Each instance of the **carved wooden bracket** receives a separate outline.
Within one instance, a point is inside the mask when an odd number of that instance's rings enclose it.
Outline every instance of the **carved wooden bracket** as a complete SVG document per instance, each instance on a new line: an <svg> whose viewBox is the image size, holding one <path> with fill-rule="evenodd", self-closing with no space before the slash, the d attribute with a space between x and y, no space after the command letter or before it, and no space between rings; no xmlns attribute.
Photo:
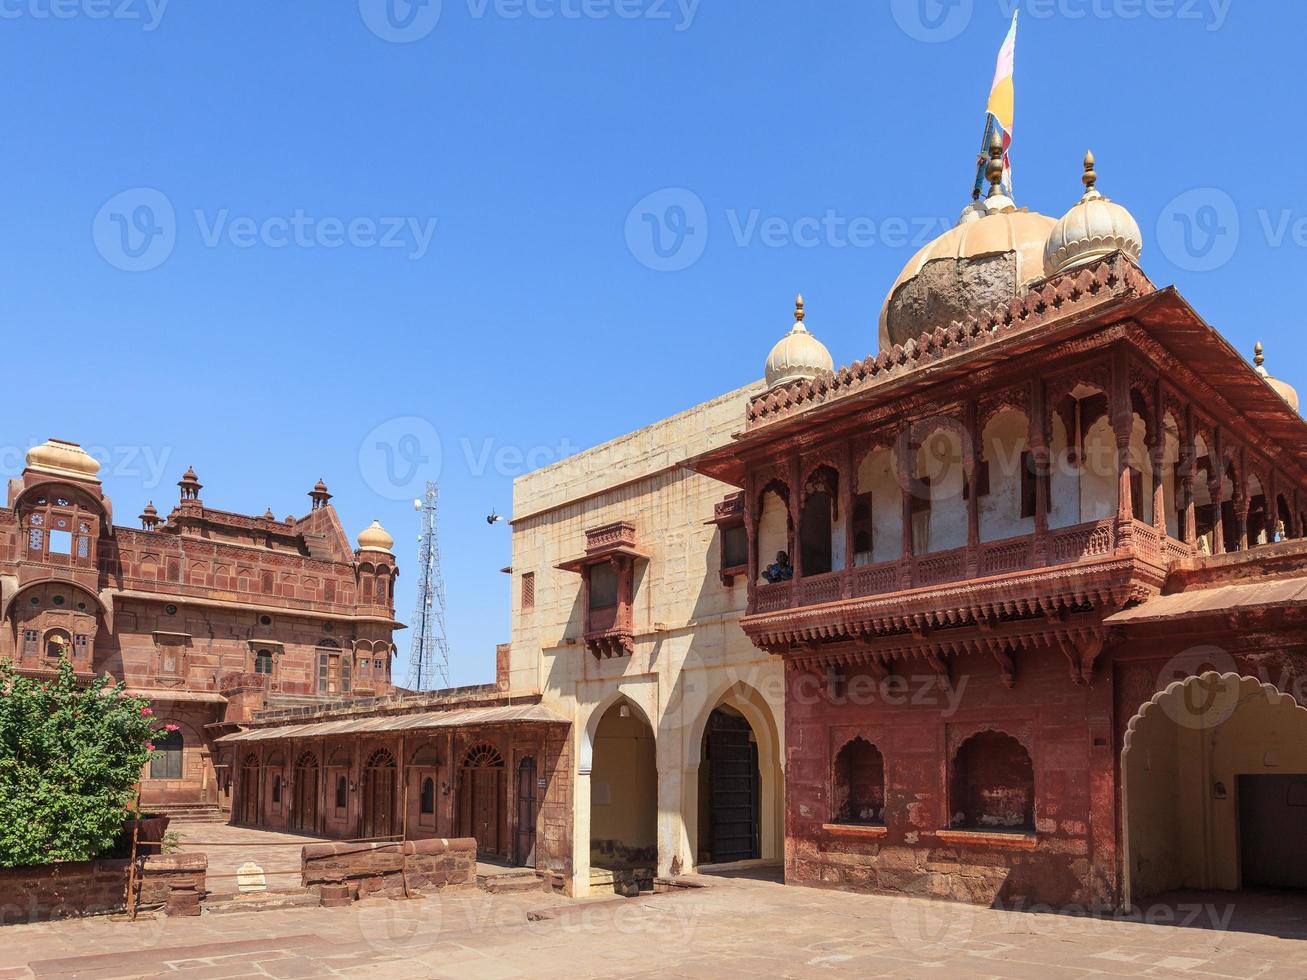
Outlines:
<svg viewBox="0 0 1307 980"><path fill-rule="evenodd" d="M1078 685L1088 685L1091 681L1095 662L1103 650L1106 640L1104 633L1094 630L1073 630L1058 636L1058 644L1069 663L1071 678Z"/></svg>
<svg viewBox="0 0 1307 980"><path fill-rule="evenodd" d="M1015 663L1012 654L1004 647L996 644L992 649L992 654L999 667L1001 680L1006 688L1011 689L1015 688Z"/></svg>

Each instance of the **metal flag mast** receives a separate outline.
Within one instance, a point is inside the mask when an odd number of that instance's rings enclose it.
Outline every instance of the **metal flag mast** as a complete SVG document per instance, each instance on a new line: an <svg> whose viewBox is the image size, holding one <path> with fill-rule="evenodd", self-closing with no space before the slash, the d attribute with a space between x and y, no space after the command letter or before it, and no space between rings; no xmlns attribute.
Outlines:
<svg viewBox="0 0 1307 980"><path fill-rule="evenodd" d="M449 656L445 621L446 603L438 540L438 488L436 482L427 482L425 496L414 500L414 509L422 514L422 527L419 539L420 577L413 624L416 628L411 647L409 688L417 692L450 687Z"/></svg>

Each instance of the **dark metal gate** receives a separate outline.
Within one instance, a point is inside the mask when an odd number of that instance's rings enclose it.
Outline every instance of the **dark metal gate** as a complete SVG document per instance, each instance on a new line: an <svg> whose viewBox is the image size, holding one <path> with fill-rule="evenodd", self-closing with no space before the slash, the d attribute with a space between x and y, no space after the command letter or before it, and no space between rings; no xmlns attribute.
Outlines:
<svg viewBox="0 0 1307 980"><path fill-rule="evenodd" d="M760 858L760 785L757 748L751 737L751 730L744 716L718 708L710 717L706 741L707 762L709 766L711 841L711 863L723 863Z"/></svg>

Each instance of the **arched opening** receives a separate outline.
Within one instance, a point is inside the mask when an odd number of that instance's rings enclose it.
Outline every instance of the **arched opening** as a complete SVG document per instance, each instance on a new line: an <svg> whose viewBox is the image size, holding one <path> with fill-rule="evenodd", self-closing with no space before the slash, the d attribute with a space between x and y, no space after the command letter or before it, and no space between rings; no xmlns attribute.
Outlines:
<svg viewBox="0 0 1307 980"><path fill-rule="evenodd" d="M881 447L867 454L859 463L854 510L854 565L867 565L898 560L903 554L902 505L902 491L894 460L894 453L888 448Z"/></svg>
<svg viewBox="0 0 1307 980"><path fill-rule="evenodd" d="M418 745L410 755L405 779L408 783L418 787L417 800L409 800L409 816L408 825L411 832L415 829L435 835L437 829L436 798L441 766L440 752L435 741Z"/></svg>
<svg viewBox="0 0 1307 980"><path fill-rule="evenodd" d="M968 486L968 492L976 492L980 539L987 542L1033 533L1037 498L1036 468L1028 444L1029 422L1025 413L1017 409L1005 408L992 415L984 426L981 439L981 458L977 463L975 477Z"/></svg>
<svg viewBox="0 0 1307 980"><path fill-rule="evenodd" d="M623 698L612 704L602 716L593 737L590 795L591 799L590 844L592 867L651 879L657 864L657 844L658 782L654 733L641 712L630 702Z"/></svg>
<svg viewBox="0 0 1307 980"><path fill-rule="evenodd" d="M1032 761L1029 753L1017 739L1005 733L989 730L972 735L959 748L954 756L950 778L950 826L957 829L1017 832L1034 832L1034 782Z"/></svg>
<svg viewBox="0 0 1307 980"><path fill-rule="evenodd" d="M800 526L800 543L802 559L802 572L804 576L822 575L844 567L844 543L843 520L838 508L839 492L839 477L837 471L826 464L814 470L805 481Z"/></svg>
<svg viewBox="0 0 1307 980"><path fill-rule="evenodd" d="M1307 837L1303 835L1307 798L1307 712L1291 697L1254 678L1212 671L1174 683L1148 701L1128 724L1122 756L1125 901L1133 904L1154 895L1180 889L1307 889Z"/></svg>
<svg viewBox="0 0 1307 980"><path fill-rule="evenodd" d="M536 826L539 814L539 802L542 794L538 792L536 759L532 756L525 756L520 760L517 771L515 862L522 866L529 867L535 864Z"/></svg>
<svg viewBox="0 0 1307 980"><path fill-rule="evenodd" d="M964 498L966 458L964 454L963 435L960 427L941 426L925 434L915 448L910 507L913 555L921 555L960 548L966 545L968 533L967 505Z"/></svg>
<svg viewBox="0 0 1307 980"><path fill-rule="evenodd" d="M267 783L264 793L266 804L264 818L283 818L285 810L283 796L284 771L286 759L282 751L280 749L273 751L264 761L264 772Z"/></svg>
<svg viewBox="0 0 1307 980"><path fill-rule="evenodd" d="M259 821L259 773L260 769L257 756L252 753L245 757L242 765L239 786L240 822L247 825L257 825Z"/></svg>
<svg viewBox="0 0 1307 980"><path fill-rule="evenodd" d="M831 822L856 825L885 825L885 776L883 755L878 748L861 737L856 737L842 747L835 757L832 777Z"/></svg>
<svg viewBox="0 0 1307 980"><path fill-rule="evenodd" d="M314 833L317 829L317 823L319 788L319 766L317 757L311 752L305 752L297 759L294 775L293 806L293 825L295 830L304 833Z"/></svg>
<svg viewBox="0 0 1307 980"><path fill-rule="evenodd" d="M461 767L459 783L459 813L460 835L476 839L478 853L500 857L507 856L504 825L506 821L505 798L505 763L498 749L488 743L474 746L465 755Z"/></svg>
<svg viewBox="0 0 1307 980"><path fill-rule="evenodd" d="M71 637L67 631L62 629L51 629L45 633L45 650L47 658L54 660L66 657L71 657L72 653Z"/></svg>
<svg viewBox="0 0 1307 980"><path fill-rule="evenodd" d="M398 809L396 803L398 768L395 759L388 750L381 749L370 755L363 772L361 827L361 837L366 839L391 837L397 833L396 826Z"/></svg>
<svg viewBox="0 0 1307 980"><path fill-rule="evenodd" d="M774 481L761 494L759 512L757 541L758 563L761 582L780 581L792 577L792 564L790 556L792 549L790 520L788 508L789 491L785 485Z"/></svg>
<svg viewBox="0 0 1307 980"><path fill-rule="evenodd" d="M736 709L728 705L719 705L710 715L702 737L700 766L698 772L699 805L698 864L719 864L761 858L761 815L762 797L758 742L747 719Z"/></svg>

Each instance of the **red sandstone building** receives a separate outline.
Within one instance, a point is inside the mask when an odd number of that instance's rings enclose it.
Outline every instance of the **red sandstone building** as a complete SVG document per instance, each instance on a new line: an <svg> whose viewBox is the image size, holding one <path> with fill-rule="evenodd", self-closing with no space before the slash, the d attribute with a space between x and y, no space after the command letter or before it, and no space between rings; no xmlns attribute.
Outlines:
<svg viewBox="0 0 1307 980"><path fill-rule="evenodd" d="M1301 705L1307 589L1307 432L1293 390L1242 358L1173 288L1158 289L1138 265L1143 240L1132 216L1100 195L1088 160L1085 195L1060 221L1019 209L1001 193L997 147L989 195L908 263L881 310L881 352L837 371L798 307L794 328L771 350L764 380L520 480L515 490L512 643L500 649L496 685L417 698L267 711L217 740L237 778L236 820L340 835L475 836L481 851L534 867L572 892L739 859L783 862L787 883L937 896L971 902L1117 907L1180 888L1307 887L1307 711Z"/></svg>
<svg viewBox="0 0 1307 980"><path fill-rule="evenodd" d="M231 795L231 772L215 753L213 740L258 710L390 693L394 630L393 585L397 574L389 537L377 524L360 534L358 550L352 548L321 481L310 491L311 509L304 517L246 516L206 507L196 474L189 469L180 482L180 500L164 520L150 503L135 529L115 524L111 501L102 492L97 461L75 444L53 439L29 452L22 476L10 482L7 507L0 508L0 655L31 676L51 676L59 656L68 655L80 676L108 674L151 702L160 723L175 723L180 730L164 742L143 774L142 799L147 806L228 805Z"/></svg>

